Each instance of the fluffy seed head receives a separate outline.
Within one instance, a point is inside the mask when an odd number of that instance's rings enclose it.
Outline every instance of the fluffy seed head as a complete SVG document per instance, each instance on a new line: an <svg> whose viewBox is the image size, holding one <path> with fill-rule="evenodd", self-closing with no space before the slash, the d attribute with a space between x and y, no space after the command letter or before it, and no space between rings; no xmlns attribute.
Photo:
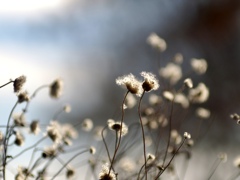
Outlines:
<svg viewBox="0 0 240 180"><path fill-rule="evenodd" d="M143 91L141 86L141 82L135 78L135 76L130 73L129 75L121 76L123 77L118 77L116 80L116 84L119 85L124 85L128 90L130 92L133 94L136 94L137 96L141 96L141 95Z"/></svg>
<svg viewBox="0 0 240 180"><path fill-rule="evenodd" d="M148 36L147 41L147 43L152 46L152 47L157 49L161 52L165 51L167 47L167 45L164 39L160 38L156 33L152 33Z"/></svg>
<svg viewBox="0 0 240 180"><path fill-rule="evenodd" d="M176 64L172 63L168 63L166 67L160 69L159 71L159 75L165 79L169 80L170 84L173 85L177 83L182 77L182 70L180 66Z"/></svg>
<svg viewBox="0 0 240 180"><path fill-rule="evenodd" d="M102 164L102 168L99 174L99 180L116 180L116 176L114 172L111 170L109 174L109 168L110 168L108 163L107 163L103 165Z"/></svg>
<svg viewBox="0 0 240 180"><path fill-rule="evenodd" d="M63 85L63 81L60 79L58 79L54 81L50 86L50 95L51 97L56 99L60 97L62 95Z"/></svg>
<svg viewBox="0 0 240 180"><path fill-rule="evenodd" d="M26 81L26 76L23 75L15 79L13 83L14 91L16 93L20 91L23 85Z"/></svg>
<svg viewBox="0 0 240 180"><path fill-rule="evenodd" d="M192 79L188 78L184 80L184 85L187 87L191 89L192 87L193 89L193 84Z"/></svg>
<svg viewBox="0 0 240 180"><path fill-rule="evenodd" d="M184 138L187 139L191 139L191 134L187 133L189 132L184 132Z"/></svg>
<svg viewBox="0 0 240 180"><path fill-rule="evenodd" d="M67 168L66 175L67 179L68 179L72 178L75 174L75 170L71 168Z"/></svg>
<svg viewBox="0 0 240 180"><path fill-rule="evenodd" d="M91 119L87 118L83 120L82 125L82 130L86 131L87 132L91 131L93 127L93 121Z"/></svg>
<svg viewBox="0 0 240 180"><path fill-rule="evenodd" d="M173 101L174 97L174 95L169 91L164 91L163 93L163 97L169 101Z"/></svg>
<svg viewBox="0 0 240 180"><path fill-rule="evenodd" d="M210 117L211 113L208 109L203 108L199 107L201 108L197 108L196 111L196 115L201 118L204 119L206 119Z"/></svg>
<svg viewBox="0 0 240 180"><path fill-rule="evenodd" d="M17 132L16 135L14 143L18 146L22 146L24 142L24 136L19 132Z"/></svg>
<svg viewBox="0 0 240 180"><path fill-rule="evenodd" d="M89 150L90 154L95 154L96 152L96 150L92 145Z"/></svg>
<svg viewBox="0 0 240 180"><path fill-rule="evenodd" d="M27 92L25 91L26 92L22 92L18 94L18 103L27 102L30 100L30 99Z"/></svg>
<svg viewBox="0 0 240 180"><path fill-rule="evenodd" d="M209 90L205 84L203 83L199 83L197 87L192 89L190 89L188 97L191 102L194 103L203 103L207 101L209 96Z"/></svg>
<svg viewBox="0 0 240 180"><path fill-rule="evenodd" d="M207 66L207 61L204 59L200 59L192 58L191 60L191 64L192 68L196 73L200 75L200 74L204 74L206 72L207 68L208 64Z"/></svg>
<svg viewBox="0 0 240 180"><path fill-rule="evenodd" d="M31 122L30 127L30 132L36 135L41 131L39 124L39 121L37 120L35 120Z"/></svg>
<svg viewBox="0 0 240 180"><path fill-rule="evenodd" d="M128 132L128 128L126 124L123 122L122 125L122 131L121 129L121 122L118 121L118 122L113 121L115 120L109 119L107 123L108 123L108 127L109 129L118 133L118 136L120 136L120 129L122 132L121 131L121 136L125 136Z"/></svg>
<svg viewBox="0 0 240 180"><path fill-rule="evenodd" d="M144 77L144 80L142 84L142 87L144 91L148 92L152 90L157 90L159 87L160 86L158 81L155 76L155 75L149 72L141 72L141 76Z"/></svg>
<svg viewBox="0 0 240 180"><path fill-rule="evenodd" d="M240 170L240 156L239 156L235 158L234 163L233 161L234 166L238 167Z"/></svg>

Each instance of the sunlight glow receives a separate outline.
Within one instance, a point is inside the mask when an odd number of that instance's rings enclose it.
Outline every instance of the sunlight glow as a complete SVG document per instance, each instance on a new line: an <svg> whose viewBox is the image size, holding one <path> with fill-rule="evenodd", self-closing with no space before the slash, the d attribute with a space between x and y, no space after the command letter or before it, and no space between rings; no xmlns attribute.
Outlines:
<svg viewBox="0 0 240 180"><path fill-rule="evenodd" d="M14 16L21 15L38 14L44 12L42 11L47 11L57 9L61 7L65 4L66 1L64 0L20 0L22 1L16 0L0 0L0 15Z"/></svg>

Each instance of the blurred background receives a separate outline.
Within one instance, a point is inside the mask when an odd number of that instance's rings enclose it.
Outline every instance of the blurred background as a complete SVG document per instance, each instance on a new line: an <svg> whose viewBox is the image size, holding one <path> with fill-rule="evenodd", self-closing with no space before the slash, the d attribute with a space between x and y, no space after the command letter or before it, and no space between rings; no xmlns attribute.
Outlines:
<svg viewBox="0 0 240 180"><path fill-rule="evenodd" d="M37 118L44 122L48 122L54 113L66 103L71 104L73 112L63 117L62 122L70 121L77 122L87 117L92 118L95 124L101 124L114 115L122 100L124 91L115 85L115 79L119 76L130 73L137 74L142 71L150 71L158 74L159 63L164 65L172 59L176 53L182 53L184 58L184 66L187 70L190 58L205 58L209 64L207 74L198 79L205 82L210 89L210 99L205 106L211 110L214 118L213 126L202 149L199 145L198 156L205 155L201 160L208 160L209 156L216 154L220 151L228 152L229 156L228 171L232 168L232 160L238 155L240 138L238 134L239 128L229 117L232 112L240 113L240 77L239 73L240 67L240 0L197 0L193 1L183 0L153 0L149 1L141 0L59 0L24 0L20 1L14 0L0 0L0 84L6 83L10 78L14 79L22 74L27 76L26 88L30 94L38 87L43 84L48 84L57 78L62 78L64 82L64 93L62 98L58 100L53 100L46 96L47 91L39 93L38 97L32 102L27 119ZM16 98L12 92L12 87L8 86L0 90L2 120L7 118ZM147 37L153 31L167 41L167 50L160 54L150 47L146 42ZM193 166L198 169L202 166L202 162ZM189 175L189 179L194 176Z"/></svg>

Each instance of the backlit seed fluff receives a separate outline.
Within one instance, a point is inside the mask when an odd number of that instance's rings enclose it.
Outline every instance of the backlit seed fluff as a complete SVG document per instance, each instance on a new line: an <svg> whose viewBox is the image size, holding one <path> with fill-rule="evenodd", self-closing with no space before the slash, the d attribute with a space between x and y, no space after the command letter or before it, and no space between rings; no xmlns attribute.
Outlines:
<svg viewBox="0 0 240 180"><path fill-rule="evenodd" d="M50 95L52 98L56 98L56 99L60 97L62 95L63 85L63 81L60 79L58 79L54 81L50 86Z"/></svg>
<svg viewBox="0 0 240 180"><path fill-rule="evenodd" d="M17 132L16 135L14 143L18 146L22 146L24 142L24 139L23 135L19 132Z"/></svg>
<svg viewBox="0 0 240 180"><path fill-rule="evenodd" d="M108 163L107 163L103 165L102 164L102 168L99 174L99 180L116 180L116 176L114 172L112 171L114 170L110 170L110 174L109 172L109 168L110 168Z"/></svg>
<svg viewBox="0 0 240 180"><path fill-rule="evenodd" d="M93 127L93 121L91 119L87 118L83 120L82 125L82 130L86 131L87 132L91 131Z"/></svg>
<svg viewBox="0 0 240 180"><path fill-rule="evenodd" d="M117 122L111 119L110 119L106 122L108 123L108 127L109 129L118 133L118 136L120 136L120 129L121 131L121 136L125 136L128 132L128 127L123 121L122 125L122 129L121 126L121 122L117 121L119 122Z"/></svg>
<svg viewBox="0 0 240 180"><path fill-rule="evenodd" d="M165 51L167 47L167 45L164 39L160 38L156 33L152 33L148 36L147 41L147 43L152 46L152 47L157 49L161 52Z"/></svg>
<svg viewBox="0 0 240 180"><path fill-rule="evenodd" d="M61 132L61 127L59 123L56 121L51 121L49 126L47 126L47 136L55 143L60 143L62 139L62 136L60 130Z"/></svg>
<svg viewBox="0 0 240 180"><path fill-rule="evenodd" d="M89 150L90 154L95 154L96 153L96 149L95 148L91 146Z"/></svg>
<svg viewBox="0 0 240 180"><path fill-rule="evenodd" d="M150 94L149 99L149 104L152 105L157 105L161 103L162 102L162 98L159 96L155 94Z"/></svg>
<svg viewBox="0 0 240 180"><path fill-rule="evenodd" d="M183 55L181 53L177 53L177 55L176 53L173 59L174 62L178 64L182 64L183 60Z"/></svg>
<svg viewBox="0 0 240 180"><path fill-rule="evenodd" d="M184 132L184 138L187 139L191 139L191 135L187 132Z"/></svg>
<svg viewBox="0 0 240 180"><path fill-rule="evenodd" d="M147 154L147 159L150 160L155 160L155 155L154 155L150 153Z"/></svg>
<svg viewBox="0 0 240 180"><path fill-rule="evenodd" d="M166 100L171 101L173 101L174 97L174 96L171 92L167 91L165 91L163 92L163 96Z"/></svg>
<svg viewBox="0 0 240 180"><path fill-rule="evenodd" d="M165 79L169 80L170 84L173 85L177 83L182 77L182 70L180 66L176 64L172 63L168 63L166 67L161 68L159 71L159 75Z"/></svg>
<svg viewBox="0 0 240 180"><path fill-rule="evenodd" d="M15 79L13 83L14 91L16 93L20 91L23 85L26 81L26 76L23 75Z"/></svg>
<svg viewBox="0 0 240 180"><path fill-rule="evenodd" d="M116 80L116 84L118 85L125 86L129 92L138 96L142 96L141 95L143 91L141 86L141 82L140 81L136 79L134 75L130 73L129 75L121 76L123 77L118 77Z"/></svg>
<svg viewBox="0 0 240 180"><path fill-rule="evenodd" d="M184 85L188 88L193 88L193 84L192 79L188 78L184 80Z"/></svg>
<svg viewBox="0 0 240 180"><path fill-rule="evenodd" d="M199 83L198 86L192 89L190 89L188 96L189 100L193 103L203 103L207 101L209 97L209 90L207 86L203 83Z"/></svg>
<svg viewBox="0 0 240 180"><path fill-rule="evenodd" d="M204 59L200 59L192 58L191 61L191 65L193 70L198 74L204 74L206 72L207 68L208 64L207 66L207 61Z"/></svg>
<svg viewBox="0 0 240 180"><path fill-rule="evenodd" d="M240 170L240 156L239 156L237 157L236 157L233 163L236 168L237 166Z"/></svg>
<svg viewBox="0 0 240 180"><path fill-rule="evenodd" d="M25 127L26 125L26 120L24 114L14 114L13 117L14 125L16 126Z"/></svg>
<svg viewBox="0 0 240 180"><path fill-rule="evenodd" d="M159 87L160 86L158 81L155 76L155 75L149 72L142 72L140 73L141 75L144 79L143 84L142 82L142 87L144 91L148 92L152 90L157 90Z"/></svg>
<svg viewBox="0 0 240 180"><path fill-rule="evenodd" d="M30 127L30 132L36 135L41 131L39 124L39 121L37 120L35 120L31 122Z"/></svg>
<svg viewBox="0 0 240 180"><path fill-rule="evenodd" d="M202 108L200 107L196 109L196 115L201 118L204 119L206 119L210 117L211 113L208 109Z"/></svg>
<svg viewBox="0 0 240 180"><path fill-rule="evenodd" d="M27 102L30 100L30 99L27 92L25 91L26 92L22 92L18 94L18 103Z"/></svg>
<svg viewBox="0 0 240 180"><path fill-rule="evenodd" d="M189 106L189 101L187 97L182 93L178 93L175 95L174 102L179 104L184 108L188 108Z"/></svg>
<svg viewBox="0 0 240 180"><path fill-rule="evenodd" d="M45 147L42 153L42 157L45 158L51 158L56 156L57 154L57 150L55 146L48 146L50 147Z"/></svg>
<svg viewBox="0 0 240 180"><path fill-rule="evenodd" d="M230 118L231 118L236 121L240 120L240 116L236 113L232 114L231 113Z"/></svg>

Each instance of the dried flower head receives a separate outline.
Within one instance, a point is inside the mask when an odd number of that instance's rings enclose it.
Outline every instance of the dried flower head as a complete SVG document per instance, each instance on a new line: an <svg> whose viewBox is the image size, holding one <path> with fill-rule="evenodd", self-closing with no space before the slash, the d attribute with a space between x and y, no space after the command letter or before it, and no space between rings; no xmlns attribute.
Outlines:
<svg viewBox="0 0 240 180"><path fill-rule="evenodd" d="M24 114L14 114L13 117L13 121L15 126L25 127L26 125L26 120Z"/></svg>
<svg viewBox="0 0 240 180"><path fill-rule="evenodd" d="M91 146L89 150L90 154L95 154L96 152L96 151L95 147Z"/></svg>
<svg viewBox="0 0 240 180"><path fill-rule="evenodd" d="M184 94L180 93L178 93L175 95L174 102L177 103L182 104L180 105L184 108L188 108L189 106L189 102L187 98Z"/></svg>
<svg viewBox="0 0 240 180"><path fill-rule="evenodd" d="M189 132L184 132L184 138L187 139L191 139L191 134L187 133Z"/></svg>
<svg viewBox="0 0 240 180"><path fill-rule="evenodd" d="M135 78L135 76L130 73L130 74L125 76L119 77L116 79L116 84L119 85L123 85L127 87L125 88L129 89L127 90L133 94L136 94L137 96L141 96L141 95L143 91L141 86L141 82Z"/></svg>
<svg viewBox="0 0 240 180"><path fill-rule="evenodd" d="M122 125L122 130L121 127L121 122L117 121L119 122L115 122L114 120L110 119L107 121L109 129L118 133L118 136L120 136L120 129L121 131L121 136L125 136L128 132L128 128L126 124L123 122Z"/></svg>
<svg viewBox="0 0 240 180"><path fill-rule="evenodd" d="M15 136L16 135L14 143L18 146L22 146L24 144L24 140L25 140L23 135L21 134L23 133L17 132L16 132Z"/></svg>
<svg viewBox="0 0 240 180"><path fill-rule="evenodd" d="M144 91L148 92L152 90L157 90L159 87L160 86L158 81L155 76L155 75L149 72L141 72L141 76L144 77L144 80L142 84L142 87Z"/></svg>
<svg viewBox="0 0 240 180"><path fill-rule="evenodd" d="M47 126L47 134L51 140L55 143L60 143L62 139L61 131L61 127L59 123L56 121L51 121L49 126Z"/></svg>
<svg viewBox="0 0 240 180"><path fill-rule="evenodd" d="M147 41L147 43L151 45L152 47L157 49L161 52L165 51L167 47L167 45L164 39L160 38L156 33L152 33L148 36Z"/></svg>
<svg viewBox="0 0 240 180"><path fill-rule="evenodd" d="M27 102L30 100L30 99L27 92L25 91L26 92L22 92L18 94L18 103Z"/></svg>
<svg viewBox="0 0 240 180"><path fill-rule="evenodd" d="M40 127L39 122L38 120L35 120L31 122L30 127L30 132L36 135L41 131Z"/></svg>
<svg viewBox="0 0 240 180"><path fill-rule="evenodd" d="M179 134L177 130L173 129L172 131L171 129L171 134L170 138L171 136L171 141L175 144L180 144L182 140L182 136Z"/></svg>
<svg viewBox="0 0 240 180"><path fill-rule="evenodd" d="M191 89L192 87L193 89L193 84L192 79L188 78L184 80L184 84L186 87Z"/></svg>
<svg viewBox="0 0 240 180"><path fill-rule="evenodd" d="M207 63L205 59L200 59L192 58L191 61L191 65L193 70L198 74L204 74L206 72L208 64L207 66Z"/></svg>
<svg viewBox="0 0 240 180"><path fill-rule="evenodd" d="M63 85L63 81L60 79L58 79L54 81L50 86L50 96L53 98L59 98L62 94Z"/></svg>
<svg viewBox="0 0 240 180"><path fill-rule="evenodd" d="M67 179L68 179L72 178L75 174L75 170L73 168L69 168L68 166L66 173L66 175Z"/></svg>
<svg viewBox="0 0 240 180"><path fill-rule="evenodd" d="M64 123L66 124L62 124L61 127L61 133L64 138L74 139L77 138L78 134L78 133L74 126L68 123Z"/></svg>
<svg viewBox="0 0 240 180"><path fill-rule="evenodd" d="M232 114L231 113L230 118L231 118L236 121L240 120L240 116L236 113Z"/></svg>
<svg viewBox="0 0 240 180"><path fill-rule="evenodd" d="M44 151L42 153L42 157L45 158L51 158L56 156L57 154L57 150L55 146L51 146L44 148Z"/></svg>
<svg viewBox="0 0 240 180"><path fill-rule="evenodd" d="M149 99L149 104L152 105L157 105L161 103L162 102L162 98L159 96L155 94L150 94Z"/></svg>
<svg viewBox="0 0 240 180"><path fill-rule="evenodd" d="M15 93L19 92L21 89L23 85L26 81L26 76L23 75L15 79L13 84L14 90Z"/></svg>
<svg viewBox="0 0 240 180"><path fill-rule="evenodd" d="M117 179L115 173L111 170L109 174L109 168L110 168L108 163L107 163L103 165L102 164L102 168L99 174L99 180L115 180Z"/></svg>
<svg viewBox="0 0 240 180"><path fill-rule="evenodd" d="M196 115L201 118L204 119L206 119L210 117L211 113L208 109L200 107L201 108L197 108L196 111Z"/></svg>
<svg viewBox="0 0 240 180"><path fill-rule="evenodd" d="M168 63L166 67L160 69L159 72L160 76L164 78L165 79L169 80L170 84L173 85L177 83L182 77L182 70L180 66L176 64L172 63Z"/></svg>
<svg viewBox="0 0 240 180"><path fill-rule="evenodd" d="M207 101L209 96L209 90L204 83L199 83L197 87L192 89L190 89L188 97L191 102L194 103L203 103Z"/></svg>
<svg viewBox="0 0 240 180"><path fill-rule="evenodd" d="M91 119L87 118L83 120L82 125L81 127L83 128L81 129L87 132L91 131L93 127L93 121Z"/></svg>

